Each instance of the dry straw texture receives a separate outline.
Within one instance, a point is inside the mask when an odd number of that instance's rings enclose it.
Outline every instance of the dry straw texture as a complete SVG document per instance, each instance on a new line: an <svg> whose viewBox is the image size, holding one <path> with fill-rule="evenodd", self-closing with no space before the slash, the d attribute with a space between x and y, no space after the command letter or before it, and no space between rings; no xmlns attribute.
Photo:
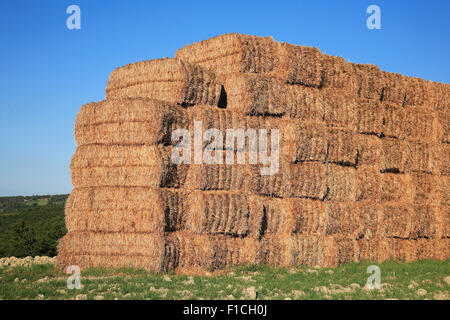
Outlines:
<svg viewBox="0 0 450 320"><path fill-rule="evenodd" d="M342 58L322 54L318 49L276 42L272 38L235 34L226 34L178 49L174 58L145 61L120 67L112 72L106 88L106 100L82 106L75 123L75 137L78 147L71 161L73 190L66 204L66 224L69 232L59 241L58 260L61 265L146 268L157 272L174 270L190 273L244 264L266 264L280 266L335 266L344 262L433 259L447 259L450 255L450 85L433 82L382 71L376 66L349 63ZM279 169L274 175L262 175L261 170L268 163L249 163L250 130L258 136L262 128L268 131L268 151L272 145L272 129L279 129L280 144ZM200 124L201 138L207 129L219 129L223 145L227 142L226 129L243 130L247 135L244 146L235 139L225 150L211 151L207 148L214 140L200 139L201 155L218 156L219 162L212 164L193 162L195 129ZM177 165L172 162L172 153L181 140L172 141L172 131L185 128L191 137L191 162ZM245 152L244 163L237 163L240 151ZM226 153L234 157L234 163L226 163Z"/></svg>

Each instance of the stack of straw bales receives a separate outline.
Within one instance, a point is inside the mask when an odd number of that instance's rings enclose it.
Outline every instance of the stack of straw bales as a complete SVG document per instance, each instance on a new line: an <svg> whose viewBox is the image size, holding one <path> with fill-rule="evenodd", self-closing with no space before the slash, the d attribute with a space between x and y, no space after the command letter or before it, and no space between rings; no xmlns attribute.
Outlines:
<svg viewBox="0 0 450 320"><path fill-rule="evenodd" d="M382 71L376 66L347 63L343 58L324 55L317 49L276 42L272 39L238 34L227 34L178 49L174 58L145 61L124 66L112 72L106 88L106 100L82 106L76 121L75 136L78 146L71 163L73 189L66 206L66 222L69 233L59 242L58 260L61 265L135 267L156 271L179 270L210 270L232 265L248 264L334 266L344 262L431 259L447 259L450 255L450 84L431 82ZM171 136L175 129L187 129L193 137L194 121L201 121L204 130L214 128L225 134L226 129L278 129L280 133L279 170L273 175L260 175L261 164L240 163L230 164L174 164L170 157L174 146Z"/></svg>

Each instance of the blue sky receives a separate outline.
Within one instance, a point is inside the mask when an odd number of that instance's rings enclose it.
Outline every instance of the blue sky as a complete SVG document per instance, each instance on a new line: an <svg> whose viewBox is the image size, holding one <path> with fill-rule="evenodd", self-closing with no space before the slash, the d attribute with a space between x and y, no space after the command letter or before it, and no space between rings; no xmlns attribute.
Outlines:
<svg viewBox="0 0 450 320"><path fill-rule="evenodd" d="M172 56L178 47L224 33L235 32L265 36L270 35L278 41L317 47L324 53L341 56L352 62L377 64L381 69L436 81L450 83L450 24L448 20L450 1L237 1L142 1L94 0L80 1L46 0L40 1L0 0L0 196L67 193L72 189L69 166L71 157L76 147L73 135L75 118L81 104L104 99L106 83L110 73L116 67L141 60ZM66 25L66 9L71 3L81 7L81 30L67 30ZM369 30L366 26L366 9L371 3L381 7L381 30Z"/></svg>

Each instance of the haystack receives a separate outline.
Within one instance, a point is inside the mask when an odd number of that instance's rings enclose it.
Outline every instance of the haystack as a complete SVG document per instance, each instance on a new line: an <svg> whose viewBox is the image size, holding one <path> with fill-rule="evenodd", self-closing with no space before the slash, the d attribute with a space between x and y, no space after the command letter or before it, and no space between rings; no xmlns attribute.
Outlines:
<svg viewBox="0 0 450 320"><path fill-rule="evenodd" d="M73 190L66 204L66 222L68 233L59 241L58 260L61 266L76 265L85 268L94 266L142 268L159 272L174 270L187 273L247 264L264 264L282 266L335 266L345 262L432 259L448 259L450 255L450 110L450 85L422 80L380 70L377 66L347 63L343 58L322 54L318 49L277 42L272 39L240 34L226 34L178 49L173 58L144 61L120 67L112 72L106 87L106 100L82 106L75 123L75 137L78 147L71 161ZM174 163L173 156L183 142L183 163ZM272 159L273 149L278 143L280 155ZM263 169L273 165L276 170L267 175ZM235 135L236 131L245 134L240 141ZM215 160L205 164L204 157ZM273 140L277 132L280 141Z"/></svg>

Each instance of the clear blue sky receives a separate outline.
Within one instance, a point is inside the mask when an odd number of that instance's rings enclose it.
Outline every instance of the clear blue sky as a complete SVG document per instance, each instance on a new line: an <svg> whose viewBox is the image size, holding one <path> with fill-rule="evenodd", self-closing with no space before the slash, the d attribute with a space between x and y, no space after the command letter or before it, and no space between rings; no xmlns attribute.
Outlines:
<svg viewBox="0 0 450 320"><path fill-rule="evenodd" d="M172 57L176 49L185 45L224 33L235 32L265 36L270 35L278 41L317 47L324 53L342 56L348 61L377 64L381 69L440 82L450 82L450 25L449 21L450 1L245 1L114 1L87 0L83 1L46 0L40 1L0 0L0 196L67 193L72 189L69 166L70 160L76 146L73 135L75 117L82 104L104 99L106 82L111 71L118 66L142 60L163 57ZM81 30L67 30L66 25L66 9L71 3L81 7ZM381 7L381 30L366 29L367 8L371 3Z"/></svg>

